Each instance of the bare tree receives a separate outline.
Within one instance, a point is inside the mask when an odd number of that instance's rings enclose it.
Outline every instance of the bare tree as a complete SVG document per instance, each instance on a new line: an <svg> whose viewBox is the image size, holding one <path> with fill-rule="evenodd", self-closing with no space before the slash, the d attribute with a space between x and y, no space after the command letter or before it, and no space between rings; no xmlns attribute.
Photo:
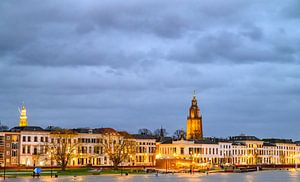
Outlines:
<svg viewBox="0 0 300 182"><path fill-rule="evenodd" d="M105 139L102 145L103 145L104 152L109 158L112 161L114 169L118 169L119 164L128 160L129 160L130 155L134 155L135 153L136 148L135 141L131 140L132 139L125 138L118 133L117 132L115 133L107 133L104 135Z"/></svg>
<svg viewBox="0 0 300 182"><path fill-rule="evenodd" d="M152 134L151 130L144 128L138 130L138 134L145 135L152 135Z"/></svg>
<svg viewBox="0 0 300 182"><path fill-rule="evenodd" d="M177 139L181 139L184 138L182 139L186 138L186 134L184 130L182 128L181 130L179 129L175 131L173 135L173 138Z"/></svg>
<svg viewBox="0 0 300 182"><path fill-rule="evenodd" d="M154 130L154 132L153 132L155 137L162 137L160 138L166 137L168 133L167 133L166 129L162 128Z"/></svg>
<svg viewBox="0 0 300 182"><path fill-rule="evenodd" d="M77 135L77 133L72 130L66 129L59 129L61 130L56 130L51 133L50 134L51 141L47 142L46 146L48 151L53 157L53 158L61 168L64 171L70 161L76 154L75 155L75 150L78 144L75 139Z"/></svg>

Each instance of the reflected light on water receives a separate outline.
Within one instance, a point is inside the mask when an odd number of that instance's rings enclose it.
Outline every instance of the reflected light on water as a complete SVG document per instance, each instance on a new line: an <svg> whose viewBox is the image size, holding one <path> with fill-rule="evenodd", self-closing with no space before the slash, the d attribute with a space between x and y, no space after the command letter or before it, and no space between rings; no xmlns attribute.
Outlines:
<svg viewBox="0 0 300 182"><path fill-rule="evenodd" d="M299 174L300 172L295 170L293 170L289 172L289 175L292 182L298 182L299 180Z"/></svg>
<svg viewBox="0 0 300 182"><path fill-rule="evenodd" d="M253 175L248 175L247 173L246 177L246 181L249 182L254 182L254 178Z"/></svg>
<svg viewBox="0 0 300 182"><path fill-rule="evenodd" d="M117 181L132 181L133 175L130 175L126 176L117 176L115 177Z"/></svg>

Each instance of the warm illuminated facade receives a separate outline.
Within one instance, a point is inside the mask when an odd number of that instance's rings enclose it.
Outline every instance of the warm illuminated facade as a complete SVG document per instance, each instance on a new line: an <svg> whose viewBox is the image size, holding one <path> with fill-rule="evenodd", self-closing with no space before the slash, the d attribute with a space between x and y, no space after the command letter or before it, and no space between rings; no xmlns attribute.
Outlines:
<svg viewBox="0 0 300 182"><path fill-rule="evenodd" d="M193 167L194 169L198 169L216 166L227 165L283 165L295 167L300 164L300 149L299 142L294 142L289 139L259 139L253 136L246 136L242 135L228 138L229 139L222 139L208 138L201 140L170 140L159 143L157 147L157 159L156 163L158 168L164 168L169 165L168 169L180 169Z"/></svg>
<svg viewBox="0 0 300 182"><path fill-rule="evenodd" d="M189 115L187 119L186 137L188 140L193 139L198 139L198 140L203 138L202 122L202 118L199 107L198 108L196 96L194 95L192 100L192 104L189 110Z"/></svg>
<svg viewBox="0 0 300 182"><path fill-rule="evenodd" d="M136 151L134 155L130 157L130 164L128 165L137 166L153 166L155 165L156 145L156 138L152 136L142 135L132 135L132 139L135 143L136 147Z"/></svg>
<svg viewBox="0 0 300 182"><path fill-rule="evenodd" d="M1 166L13 166L11 167L17 166L19 165L20 155L20 134L17 132L1 132L0 135L0 162Z"/></svg>
<svg viewBox="0 0 300 182"><path fill-rule="evenodd" d="M25 105L22 105L22 107L20 111L19 109L20 114L20 118L19 125L20 127L24 127L27 126L27 117Z"/></svg>

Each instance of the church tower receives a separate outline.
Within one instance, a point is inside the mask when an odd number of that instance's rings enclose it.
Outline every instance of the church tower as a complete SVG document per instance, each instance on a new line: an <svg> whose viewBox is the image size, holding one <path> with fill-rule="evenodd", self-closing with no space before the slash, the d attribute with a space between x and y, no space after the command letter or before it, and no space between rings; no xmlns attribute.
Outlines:
<svg viewBox="0 0 300 182"><path fill-rule="evenodd" d="M19 125L20 127L24 127L27 126L27 118L25 105L23 103L21 110L19 108L20 118Z"/></svg>
<svg viewBox="0 0 300 182"><path fill-rule="evenodd" d="M187 117L187 121L186 138L189 139L196 139L198 140L203 139L202 121L202 117L199 109L197 103L197 101L195 93L194 94L192 101L192 104L189 110L189 116Z"/></svg>

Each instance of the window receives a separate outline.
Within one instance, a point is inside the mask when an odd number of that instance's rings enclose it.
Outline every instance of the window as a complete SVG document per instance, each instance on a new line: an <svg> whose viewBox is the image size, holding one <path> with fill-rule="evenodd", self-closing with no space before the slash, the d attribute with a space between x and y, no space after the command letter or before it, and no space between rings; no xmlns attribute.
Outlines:
<svg viewBox="0 0 300 182"><path fill-rule="evenodd" d="M17 156L17 152L18 151L14 150L12 152L12 157L16 157Z"/></svg>
<svg viewBox="0 0 300 182"><path fill-rule="evenodd" d="M6 147L10 147L10 143L8 143L7 142Z"/></svg>
<svg viewBox="0 0 300 182"><path fill-rule="evenodd" d="M42 142L44 142L44 137L41 137L40 140Z"/></svg>
<svg viewBox="0 0 300 182"><path fill-rule="evenodd" d="M10 144L12 145L12 149L18 149L18 145L19 144L15 143Z"/></svg>
<svg viewBox="0 0 300 182"><path fill-rule="evenodd" d="M48 142L48 137L45 137L45 142Z"/></svg>
<svg viewBox="0 0 300 182"><path fill-rule="evenodd" d="M30 146L27 146L27 153L30 154L31 153Z"/></svg>
<svg viewBox="0 0 300 182"><path fill-rule="evenodd" d="M31 137L29 135L27 138L28 143L29 142L31 142Z"/></svg>
<svg viewBox="0 0 300 182"><path fill-rule="evenodd" d="M17 142L19 137L17 135L13 135L12 137L12 141L15 142Z"/></svg>
<svg viewBox="0 0 300 182"><path fill-rule="evenodd" d="M22 149L22 153L25 154L26 152L26 146L23 146Z"/></svg>
<svg viewBox="0 0 300 182"><path fill-rule="evenodd" d="M92 151L92 147L89 147L89 152L91 155Z"/></svg>
<svg viewBox="0 0 300 182"><path fill-rule="evenodd" d="M38 142L38 137L36 135L34 138L34 142Z"/></svg>
<svg viewBox="0 0 300 182"><path fill-rule="evenodd" d="M36 155L38 154L37 149L38 148L34 148L34 150L33 154Z"/></svg>
<svg viewBox="0 0 300 182"><path fill-rule="evenodd" d="M180 150L180 154L183 155L184 154L184 150L183 146Z"/></svg>
<svg viewBox="0 0 300 182"><path fill-rule="evenodd" d="M6 151L6 155L10 155L10 151Z"/></svg>
<svg viewBox="0 0 300 182"><path fill-rule="evenodd" d="M10 136L7 136L6 139L9 140L10 140Z"/></svg>
<svg viewBox="0 0 300 182"><path fill-rule="evenodd" d="M4 145L4 137L2 136L0 136L0 144L1 146Z"/></svg>
<svg viewBox="0 0 300 182"><path fill-rule="evenodd" d="M189 148L189 154L193 154L193 148Z"/></svg>
<svg viewBox="0 0 300 182"><path fill-rule="evenodd" d="M23 142L26 142L26 136L23 136L22 139Z"/></svg>

